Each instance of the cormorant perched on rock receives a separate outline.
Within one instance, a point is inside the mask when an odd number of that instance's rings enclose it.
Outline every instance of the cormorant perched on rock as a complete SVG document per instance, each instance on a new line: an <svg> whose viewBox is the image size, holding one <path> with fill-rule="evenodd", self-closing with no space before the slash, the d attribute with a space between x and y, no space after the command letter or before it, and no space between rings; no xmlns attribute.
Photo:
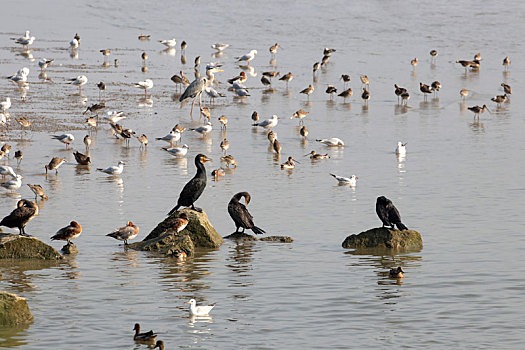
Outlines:
<svg viewBox="0 0 525 350"><path fill-rule="evenodd" d="M194 207L194 203L200 196L204 190L206 186L207 181L205 168L203 163L211 160L211 159L202 154L198 154L195 158L195 163L197 170L196 174L184 187L180 194L177 204L167 215L170 215L177 211L181 206L191 207L193 210L201 212L202 210Z"/></svg>
<svg viewBox="0 0 525 350"><path fill-rule="evenodd" d="M239 228L242 227L244 234L245 229L250 229L256 234L262 234L266 232L258 227L254 225L253 218L251 214L247 210L246 206L239 202L242 197L246 198L245 199L246 205L248 205L250 201L251 197L248 192L239 192L233 196L228 205L228 211L236 226L236 233L239 232Z"/></svg>
<svg viewBox="0 0 525 350"><path fill-rule="evenodd" d="M383 196L377 197L376 206L376 212L383 224L383 227L389 226L393 229L395 224L399 230L408 230L408 228L401 222L401 218L399 213L397 209L390 200Z"/></svg>
<svg viewBox="0 0 525 350"><path fill-rule="evenodd" d="M38 207L34 201L33 201L23 199L18 201L17 208L12 211L8 216L4 217L0 223L0 226L5 226L11 228L18 228L20 235L28 236L25 231L25 227L29 221L35 217L39 213Z"/></svg>

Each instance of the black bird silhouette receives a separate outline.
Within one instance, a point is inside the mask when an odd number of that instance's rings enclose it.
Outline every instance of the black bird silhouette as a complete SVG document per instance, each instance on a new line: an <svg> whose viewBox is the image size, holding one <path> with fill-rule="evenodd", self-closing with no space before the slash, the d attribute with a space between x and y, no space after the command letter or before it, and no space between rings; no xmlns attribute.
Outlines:
<svg viewBox="0 0 525 350"><path fill-rule="evenodd" d="M235 223L236 227L236 233L239 232L239 228L243 227L243 234L246 229L250 229L256 234L262 234L266 232L258 227L254 225L253 217L248 211L245 205L239 202L242 197L246 198L245 199L246 205L248 205L250 201L251 197L248 192L239 192L233 196L228 205L228 212Z"/></svg>
<svg viewBox="0 0 525 350"><path fill-rule="evenodd" d="M0 226L5 226L11 228L15 227L19 229L19 234L21 235L28 236L25 231L25 227L29 221L35 217L39 213L38 207L34 201L33 201L23 199L18 201L17 206L10 214L2 219L0 223Z"/></svg>
<svg viewBox="0 0 525 350"><path fill-rule="evenodd" d="M401 218L399 213L397 209L390 200L383 196L377 197L376 206L376 212L383 224L383 227L389 226L393 229L395 224L399 230L408 230L408 228L401 222Z"/></svg>
<svg viewBox="0 0 525 350"><path fill-rule="evenodd" d="M174 213L182 206L190 207L196 211L203 211L194 207L194 203L200 196L203 192L206 186L207 181L205 168L203 163L211 160L211 159L202 154L198 154L195 158L195 164L197 168L197 171L195 175L184 187L180 194L177 204L168 214L169 215Z"/></svg>

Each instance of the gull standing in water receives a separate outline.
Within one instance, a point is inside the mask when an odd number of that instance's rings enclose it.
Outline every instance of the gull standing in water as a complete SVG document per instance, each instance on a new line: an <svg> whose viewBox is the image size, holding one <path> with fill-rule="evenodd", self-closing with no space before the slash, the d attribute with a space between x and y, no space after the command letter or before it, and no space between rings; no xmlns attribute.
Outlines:
<svg viewBox="0 0 525 350"><path fill-rule="evenodd" d="M203 154L198 154L195 158L195 163L197 171L194 177L185 185L180 194L177 204L167 215L171 215L177 211L181 206L190 207L196 211L202 212L202 209L198 210L194 205L194 202L200 197L203 192L205 188L207 183L206 172L204 165L205 162L211 161L211 159L207 157Z"/></svg>
<svg viewBox="0 0 525 350"><path fill-rule="evenodd" d="M159 40L160 43L164 45L168 48L175 48L176 46L176 40L174 37L173 39L163 40Z"/></svg>
<svg viewBox="0 0 525 350"><path fill-rule="evenodd" d="M5 101L0 102L0 107L3 113L5 114L7 110L11 107L11 101L10 97L6 97L5 100Z"/></svg>
<svg viewBox="0 0 525 350"><path fill-rule="evenodd" d="M121 227L110 233L105 236L108 236L114 238L118 240L124 241L124 245L126 245L129 243L127 241L132 239L136 237L138 235L139 231L139 227L131 222L130 220L124 227Z"/></svg>
<svg viewBox="0 0 525 350"><path fill-rule="evenodd" d="M48 65L52 63L55 60L51 59L49 60L45 58L42 58L38 63L38 64L41 69L41 71L45 71L47 69Z"/></svg>
<svg viewBox="0 0 525 350"><path fill-rule="evenodd" d="M238 233L240 228L242 228L242 233L244 233L245 229L249 229L256 234L263 234L266 232L255 225L253 221L253 217L248 210L244 204L240 203L240 199L244 197L247 206L252 198L248 192L239 192L232 197L228 205L228 213L235 223L236 229L235 233Z"/></svg>
<svg viewBox="0 0 525 350"><path fill-rule="evenodd" d="M235 57L237 60L237 62L245 61L249 65L251 60L253 60L257 54L257 50L251 50L250 52L244 55L239 57Z"/></svg>
<svg viewBox="0 0 525 350"><path fill-rule="evenodd" d="M103 169L101 168L97 168L97 170L105 173L109 175L120 175L123 171L125 163L124 161L119 161L117 166L111 166L107 168Z"/></svg>
<svg viewBox="0 0 525 350"><path fill-rule="evenodd" d="M330 138L328 139L316 139L316 141L325 144L326 146L333 147L340 147L344 146L344 142L341 139L337 138Z"/></svg>
<svg viewBox="0 0 525 350"><path fill-rule="evenodd" d="M280 119L277 115L273 115L272 118L256 123L252 124L254 126L258 126L263 127L268 129L268 130L274 127L278 124L278 120Z"/></svg>
<svg viewBox="0 0 525 350"><path fill-rule="evenodd" d="M75 78L69 79L70 83L68 83L79 87L79 94L81 94L82 90L81 90L83 85L84 85L87 83L88 79L85 75L80 75Z"/></svg>
<svg viewBox="0 0 525 350"><path fill-rule="evenodd" d="M395 150L396 155L401 156L405 156L406 154L406 144L408 143L404 143L400 141L399 141Z"/></svg>
<svg viewBox="0 0 525 350"><path fill-rule="evenodd" d="M181 133L177 130L171 130L170 133L163 137L156 138L156 140L160 140L165 141L170 143L171 147L173 147L175 143L179 141L181 138Z"/></svg>
<svg viewBox="0 0 525 350"><path fill-rule="evenodd" d="M207 85L208 79L205 77L201 77L196 79L188 86L180 97L178 102L182 102L189 98L193 98L192 107L191 106L190 116L192 116L193 109L196 97L199 97L199 107L202 107L202 101L201 96L203 92Z"/></svg>
<svg viewBox="0 0 525 350"><path fill-rule="evenodd" d="M166 151L172 155L178 157L183 157L187 154L189 147L188 145L184 144L184 145L180 147L176 147L166 148L167 147L161 148Z"/></svg>
<svg viewBox="0 0 525 350"><path fill-rule="evenodd" d="M212 131L212 126L211 122L207 122L206 125L201 126L197 128L190 128L190 130L195 131L203 135L203 137L204 137L209 133Z"/></svg>
<svg viewBox="0 0 525 350"><path fill-rule="evenodd" d="M339 185L351 185L349 186L354 187L356 186L358 177L355 175L350 176L352 177L346 177L340 176L330 173L330 175L336 179L339 183Z"/></svg>
<svg viewBox="0 0 525 350"><path fill-rule="evenodd" d="M68 148L69 144L73 142L74 140L74 136L71 134L63 134L61 135L53 135L52 138L57 140L65 144L66 146L66 148Z"/></svg>
<svg viewBox="0 0 525 350"><path fill-rule="evenodd" d="M143 81L139 81L138 83L134 83L134 86L138 88L144 89L145 95L146 98L147 96L147 90L151 89L153 86L154 85L152 80L151 79L147 79Z"/></svg>
<svg viewBox="0 0 525 350"><path fill-rule="evenodd" d="M227 44L220 43L216 43L212 45L211 44L211 48L217 50L217 52L221 52L228 48L231 45Z"/></svg>

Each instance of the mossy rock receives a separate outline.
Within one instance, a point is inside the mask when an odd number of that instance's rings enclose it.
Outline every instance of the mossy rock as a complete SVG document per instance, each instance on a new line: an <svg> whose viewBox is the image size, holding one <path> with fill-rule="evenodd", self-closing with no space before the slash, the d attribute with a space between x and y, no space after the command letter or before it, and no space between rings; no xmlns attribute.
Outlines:
<svg viewBox="0 0 525 350"><path fill-rule="evenodd" d="M235 232L223 238L228 239L239 241L261 241L274 242L287 243L291 243L293 242L293 238L286 236L269 236L258 238L252 235L247 234L242 232Z"/></svg>
<svg viewBox="0 0 525 350"><path fill-rule="evenodd" d="M13 326L22 324L33 323L33 316L30 311L27 303L25 298L17 296L16 294L8 293L4 291L0 291L0 326Z"/></svg>
<svg viewBox="0 0 525 350"><path fill-rule="evenodd" d="M17 234L10 234L0 233L0 259L31 259L54 260L58 260L63 258L61 254L56 249L34 237L28 237L20 236Z"/></svg>
<svg viewBox="0 0 525 350"><path fill-rule="evenodd" d="M405 230L401 231L384 227L374 228L358 234L353 234L347 237L342 244L343 248L352 248L356 249L363 248L384 248L398 250L419 250L423 249L423 245L422 238L419 232L412 230Z"/></svg>
<svg viewBox="0 0 525 350"><path fill-rule="evenodd" d="M66 255L71 255L78 254L79 251L75 244L71 242L69 242L61 248L62 253Z"/></svg>
<svg viewBox="0 0 525 350"><path fill-rule="evenodd" d="M205 212L198 212L187 208L176 212L157 225L152 231L144 240L145 241L158 237L167 233L172 233L176 234L173 224L174 220L178 218L181 213L186 213L189 222L185 229L177 234L180 235L189 235L195 247L204 248L218 248L224 241L211 224Z"/></svg>
<svg viewBox="0 0 525 350"><path fill-rule="evenodd" d="M136 242L128 245L127 247L135 250L157 252L166 255L172 255L177 250L184 251L189 256L194 255L195 247L189 235L183 234L184 230L177 235L172 232L163 233L161 236L140 242Z"/></svg>

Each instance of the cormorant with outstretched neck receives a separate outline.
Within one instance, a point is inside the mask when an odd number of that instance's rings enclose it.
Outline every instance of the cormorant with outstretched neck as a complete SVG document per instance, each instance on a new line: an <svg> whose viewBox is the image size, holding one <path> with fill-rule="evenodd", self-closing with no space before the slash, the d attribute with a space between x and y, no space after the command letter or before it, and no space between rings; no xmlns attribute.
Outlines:
<svg viewBox="0 0 525 350"><path fill-rule="evenodd" d="M256 234L262 234L266 232L258 227L254 225L253 218L251 214L248 211L245 205L239 202L242 197L246 198L245 199L246 205L248 205L250 201L251 197L248 192L239 192L233 196L228 205L228 211L236 226L236 233L239 232L239 228L243 227L243 234L246 229L250 229Z"/></svg>
<svg viewBox="0 0 525 350"><path fill-rule="evenodd" d="M201 211L203 210L194 207L194 203L200 196L203 192L206 186L207 181L205 168L203 163L211 160L211 159L202 154L198 154L195 158L195 164L197 168L197 171L195 175L184 187L180 194L177 204L167 215L170 215L177 211L181 206L191 207L194 211Z"/></svg>
<svg viewBox="0 0 525 350"><path fill-rule="evenodd" d="M399 213L397 209L390 200L383 196L377 198L376 205L376 212L383 224L383 227L389 226L393 229L395 224L399 230L408 230L408 228L401 222L401 218Z"/></svg>
<svg viewBox="0 0 525 350"><path fill-rule="evenodd" d="M18 228L20 235L28 236L25 231L25 227L29 221L35 217L39 213L38 207L34 201L33 201L23 199L18 201L17 206L8 216L4 217L0 223L0 226L5 226L11 228Z"/></svg>

